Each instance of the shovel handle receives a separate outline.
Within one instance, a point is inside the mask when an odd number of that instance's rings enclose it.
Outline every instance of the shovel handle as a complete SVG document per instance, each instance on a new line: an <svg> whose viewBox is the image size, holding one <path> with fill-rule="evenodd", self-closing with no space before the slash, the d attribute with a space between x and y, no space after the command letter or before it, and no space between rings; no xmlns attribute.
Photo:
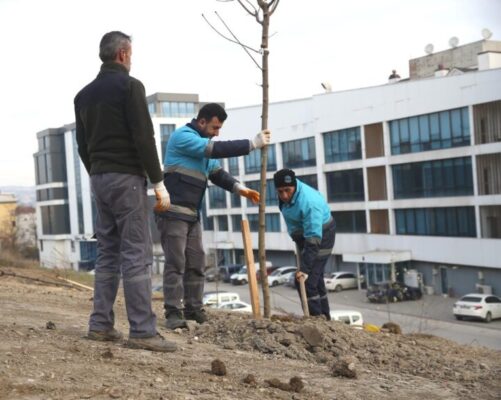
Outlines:
<svg viewBox="0 0 501 400"><path fill-rule="evenodd" d="M306 292L304 276L300 276L299 283L300 295L303 311L305 317L309 317L310 316L309 311ZM300 250L298 245L296 243L296 263L297 271L300 271L300 264L301 266L300 257Z"/></svg>

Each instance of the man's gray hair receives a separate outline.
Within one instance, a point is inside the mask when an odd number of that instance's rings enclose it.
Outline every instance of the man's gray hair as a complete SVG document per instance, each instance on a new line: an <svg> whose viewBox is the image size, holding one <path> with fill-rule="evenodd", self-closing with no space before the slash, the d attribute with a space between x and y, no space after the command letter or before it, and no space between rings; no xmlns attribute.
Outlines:
<svg viewBox="0 0 501 400"><path fill-rule="evenodd" d="M128 49L132 40L131 36L125 34L119 31L113 31L105 34L102 38L100 44L100 48L99 57L103 62L110 61L114 60L119 50L124 49Z"/></svg>

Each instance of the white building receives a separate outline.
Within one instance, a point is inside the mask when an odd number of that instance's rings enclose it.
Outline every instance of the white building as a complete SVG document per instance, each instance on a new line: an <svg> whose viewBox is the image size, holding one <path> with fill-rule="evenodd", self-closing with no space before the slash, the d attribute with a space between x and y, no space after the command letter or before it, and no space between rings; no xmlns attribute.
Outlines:
<svg viewBox="0 0 501 400"><path fill-rule="evenodd" d="M269 126L273 133L273 143L269 148L266 229L267 258L277 264L290 265L295 263L293 247L278 209L272 178L275 171L285 166L295 170L300 179L317 188L327 199L337 223L336 242L328 270L351 270L363 275L366 283L388 279L394 270L398 279L418 275L430 292L454 295L480 290L501 294L501 130L501 42L484 40L410 61L410 79L391 78L391 83L380 86L320 94L307 98L270 104ZM64 265L84 269L91 268L95 259L95 241L90 238L93 232L93 209L88 179L75 150L74 125L38 132L39 150L36 154L38 239L42 264L47 266ZM243 262L243 246L240 228L242 218L249 219L255 248L257 244L257 207L248 204L246 200L210 185L205 201L203 224L206 251L221 263ZM161 158L170 132L191 119L202 104L196 95L159 93L148 97ZM261 105L227 110L229 115L222 132L222 139L251 138L261 129ZM223 161L227 169L250 187L259 187L260 152L254 152L247 156ZM161 247L156 242L154 252L161 256ZM153 223L154 241L159 242Z"/></svg>
<svg viewBox="0 0 501 400"><path fill-rule="evenodd" d="M283 167L291 168L326 196L337 223L337 237L329 269L358 271L370 283L391 278L392 263L398 279L404 279L406 273L419 275L429 291L453 295L480 290L501 294L501 126L501 42L482 41L410 61L412 79L400 80L380 86L320 94L309 98L270 104L268 127L272 130L274 145L270 146L268 157L272 165L268 173L266 244L267 258L278 264L294 264L293 247L278 209L272 179L274 171ZM209 219L205 233L209 251L222 253L226 262L242 262L242 239L239 226L242 216L250 221L251 231L257 232L257 208L211 186L207 202ZM231 109L223 131L223 138L249 137L260 129L261 105ZM259 179L257 159L253 154L225 164L243 181L254 187ZM434 60L443 63L432 76L420 70L420 64L428 69ZM257 233L253 233L253 244L257 245ZM470 57L472 51L481 51L474 58ZM461 65L446 64L455 60Z"/></svg>

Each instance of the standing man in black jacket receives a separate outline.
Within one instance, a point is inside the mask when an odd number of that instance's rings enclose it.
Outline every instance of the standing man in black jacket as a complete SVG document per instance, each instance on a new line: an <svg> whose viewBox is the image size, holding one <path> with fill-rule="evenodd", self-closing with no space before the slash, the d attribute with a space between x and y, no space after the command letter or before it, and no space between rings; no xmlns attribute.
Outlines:
<svg viewBox="0 0 501 400"><path fill-rule="evenodd" d="M93 340L110 341L120 341L123 335L114 328L114 303L122 275L126 309L130 327L128 347L169 352L176 350L176 344L165 340L156 330L156 316L152 310L150 266L152 262L152 246L148 220L147 176L153 184L156 197L155 210L166 211L170 206L170 198L165 186L156 148L153 128L146 101L144 87L140 81L130 76L132 48L131 37L121 32L114 31L105 34L101 40L99 56L103 63L96 79L82 89L75 98L76 133L79 155L89 174L97 210L96 229L98 252L95 269L94 298L94 308L90 317L88 338Z"/></svg>

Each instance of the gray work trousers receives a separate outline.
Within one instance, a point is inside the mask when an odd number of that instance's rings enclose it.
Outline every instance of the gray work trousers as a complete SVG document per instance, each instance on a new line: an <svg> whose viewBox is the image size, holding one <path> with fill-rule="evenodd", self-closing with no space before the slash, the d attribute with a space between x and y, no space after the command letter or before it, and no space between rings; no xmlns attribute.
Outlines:
<svg viewBox="0 0 501 400"><path fill-rule="evenodd" d="M115 173L104 173L91 176L91 184L97 211L96 225L97 247L97 257L95 269L94 298L94 306L89 323L89 329L99 331L112 329L114 325L114 316L113 307L122 275L126 309L129 325L129 337L140 338L156 336L156 316L152 310L151 299L152 293L151 284L152 244L148 217L149 209L146 188L146 181L144 177L129 174Z"/></svg>
<svg viewBox="0 0 501 400"><path fill-rule="evenodd" d="M174 218L157 216L156 221L161 237L161 242L165 257L165 261L163 277L164 307L167 315L171 310L197 310L201 309L204 285L205 254L203 249L201 225L199 221L189 222Z"/></svg>

